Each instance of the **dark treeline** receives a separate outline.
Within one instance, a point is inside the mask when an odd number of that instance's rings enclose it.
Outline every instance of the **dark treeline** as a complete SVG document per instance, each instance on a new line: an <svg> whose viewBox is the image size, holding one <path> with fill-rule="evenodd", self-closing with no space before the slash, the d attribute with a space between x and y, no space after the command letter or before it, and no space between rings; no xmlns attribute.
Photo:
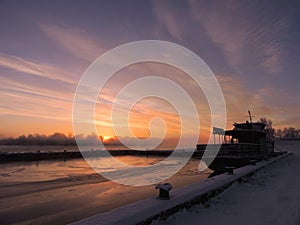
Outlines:
<svg viewBox="0 0 300 225"><path fill-rule="evenodd" d="M57 132L51 135L30 134L26 136L22 135L16 138L6 138L0 139L0 145L23 145L27 146L40 145L42 146L49 145L74 146L77 146L76 141L81 143L79 144L90 145L94 145L99 143L99 140L103 140L102 136L97 136L96 134L92 134L85 136L82 134L74 136L73 137L70 133L67 137L65 134ZM116 139L112 138L110 139L105 141L104 145L120 145L120 142Z"/></svg>
<svg viewBox="0 0 300 225"><path fill-rule="evenodd" d="M297 129L293 127L288 127L290 128L285 127L284 129L279 129L275 131L275 134L277 138L282 139L300 139L300 129Z"/></svg>
<svg viewBox="0 0 300 225"><path fill-rule="evenodd" d="M278 139L300 139L300 129L297 129L293 127L286 127L283 129L277 129L277 130L272 127L272 120L265 118L259 118L261 119L257 122L262 122L266 124L267 125L266 127L269 131L273 135Z"/></svg>
<svg viewBox="0 0 300 225"><path fill-rule="evenodd" d="M76 145L75 137L70 135L68 136L62 133L55 133L49 136L37 134L22 135L17 138L5 138L0 140L0 145L71 145Z"/></svg>

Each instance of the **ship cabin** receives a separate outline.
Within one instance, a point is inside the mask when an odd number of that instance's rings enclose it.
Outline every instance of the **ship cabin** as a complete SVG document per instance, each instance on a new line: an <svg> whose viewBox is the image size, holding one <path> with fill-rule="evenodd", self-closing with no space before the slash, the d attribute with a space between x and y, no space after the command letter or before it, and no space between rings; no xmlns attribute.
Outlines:
<svg viewBox="0 0 300 225"><path fill-rule="evenodd" d="M219 135L219 144L222 144L218 155L232 155L230 154L238 155L242 154L242 155L246 154L257 155L263 155L272 153L274 149L274 143L269 131L265 129L266 125L265 123L257 122L254 123L246 121L245 123L233 123L234 128L231 130L221 131L218 129L214 129L213 135ZM207 145L199 144L197 146L197 150L204 153Z"/></svg>
<svg viewBox="0 0 300 225"><path fill-rule="evenodd" d="M221 149L227 151L230 149L241 150L245 151L246 149L250 151L255 154L267 154L272 152L274 148L274 143L268 129L265 129L266 125L265 123L258 122L254 123L246 121L246 123L233 123L234 128L231 130L226 130L224 133L224 137Z"/></svg>
<svg viewBox="0 0 300 225"><path fill-rule="evenodd" d="M226 130L224 134L224 142L225 144L232 143L244 143L261 144L265 144L267 141L267 130L264 129L266 125L267 124L261 123L249 123L248 121L245 123L234 123L234 129L230 130Z"/></svg>

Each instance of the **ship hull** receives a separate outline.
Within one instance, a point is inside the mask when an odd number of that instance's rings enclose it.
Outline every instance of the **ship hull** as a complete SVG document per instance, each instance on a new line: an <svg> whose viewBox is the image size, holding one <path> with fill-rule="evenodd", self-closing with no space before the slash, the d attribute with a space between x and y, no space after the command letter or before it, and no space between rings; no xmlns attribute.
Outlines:
<svg viewBox="0 0 300 225"><path fill-rule="evenodd" d="M237 168L242 167L246 165L252 164L269 156L273 153L274 149L271 144L264 145L246 144L223 144L217 152L216 145L197 145L196 156L198 158L205 162L209 169L216 171L226 171L230 168Z"/></svg>
<svg viewBox="0 0 300 225"><path fill-rule="evenodd" d="M202 158L202 162L203 160L208 166L208 168L214 171L224 172L231 168L237 168L245 166L260 160L263 158L259 157L225 157L227 158L221 157L217 157L213 159L213 160L205 158Z"/></svg>

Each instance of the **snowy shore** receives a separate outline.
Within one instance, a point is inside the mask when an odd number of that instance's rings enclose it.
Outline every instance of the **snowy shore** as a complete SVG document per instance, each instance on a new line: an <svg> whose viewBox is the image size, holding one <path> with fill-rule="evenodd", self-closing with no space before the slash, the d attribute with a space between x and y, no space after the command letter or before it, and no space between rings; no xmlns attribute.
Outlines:
<svg viewBox="0 0 300 225"><path fill-rule="evenodd" d="M232 224L255 225L253 224L266 225L272 224L281 225L300 225L300 141L282 141L276 146L293 153L291 156L270 165L263 169L258 171L252 176L239 183L235 183L221 194L203 205L196 205L188 209L182 210L163 221L158 220L153 222L153 224L173 225L180 224L210 224L217 225Z"/></svg>
<svg viewBox="0 0 300 225"><path fill-rule="evenodd" d="M260 162L255 165L250 165L235 170L233 175L227 174L220 175L207 180L192 184L171 192L171 199L167 201L162 201L157 199L151 198L93 216L74 223L75 225L88 224L150 224L204 224L208 223L213 224L295 224L299 221L299 193L296 193L300 186L297 182L297 177L299 169L300 155L296 150L298 149L298 143L287 142L278 144L277 147L287 150L296 154L286 154ZM229 186L223 193L211 198L217 193L219 193ZM296 187L291 184L297 183Z"/></svg>
<svg viewBox="0 0 300 225"><path fill-rule="evenodd" d="M80 220L87 217L121 207L125 205L149 198L156 200L157 192L153 185L141 188L118 185L103 179L95 174L83 160L75 159L64 161L42 161L38 163L24 162L1 164L0 207L0 224L65 224ZM277 142L276 147L295 153L293 155L274 163L266 168L259 171L251 178L241 183L234 183L228 190L203 205L195 205L187 210L182 210L172 215L166 221L156 220L152 224L182 224L188 222L192 224L198 224L202 221L208 222L212 219L212 224L240 224L241 220L248 218L241 224L268 224L268 220L276 224L296 224L299 220L298 212L300 212L298 203L300 199L297 192L300 188L299 180L300 154L296 151L300 149L300 142ZM210 172L202 173L198 171L199 161L192 159L183 169L168 181L175 187L171 192L171 200L176 196L182 199L187 192L183 190L184 186L189 189L209 176ZM124 162L131 163L145 163L141 158L123 157ZM157 159L149 157L146 163L155 163ZM196 190L193 194L200 194ZM169 201L164 201L167 205ZM226 176L230 178L231 174ZM118 217L122 219L119 213Z"/></svg>

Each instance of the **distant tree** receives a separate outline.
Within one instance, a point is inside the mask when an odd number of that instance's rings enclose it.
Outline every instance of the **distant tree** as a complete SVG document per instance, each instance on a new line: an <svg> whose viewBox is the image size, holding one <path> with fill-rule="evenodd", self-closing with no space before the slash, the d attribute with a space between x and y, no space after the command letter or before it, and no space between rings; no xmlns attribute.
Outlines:
<svg viewBox="0 0 300 225"><path fill-rule="evenodd" d="M297 136L297 132L295 128L293 127L289 127L286 132L285 137L285 138L290 139L295 139Z"/></svg>
<svg viewBox="0 0 300 225"><path fill-rule="evenodd" d="M269 130L270 133L273 137L275 134L275 130L272 126L273 123L271 119L268 119L265 117L261 118L260 118L258 122L261 122L266 124L266 129Z"/></svg>
<svg viewBox="0 0 300 225"><path fill-rule="evenodd" d="M3 145L76 145L75 137L71 136L67 137L65 134L61 133L55 133L49 136L37 134L22 135L17 138L13 139L14 138L5 138L0 140L0 144Z"/></svg>
<svg viewBox="0 0 300 225"><path fill-rule="evenodd" d="M275 134L275 135L281 139L283 134L283 131L280 129L278 129Z"/></svg>
<svg viewBox="0 0 300 225"><path fill-rule="evenodd" d="M283 130L279 129L276 131L276 135L282 139L300 139L300 129L297 129L293 127L285 127Z"/></svg>
<svg viewBox="0 0 300 225"><path fill-rule="evenodd" d="M26 139L25 135L22 135L18 137L16 141L16 144L23 145L27 144L26 143Z"/></svg>

